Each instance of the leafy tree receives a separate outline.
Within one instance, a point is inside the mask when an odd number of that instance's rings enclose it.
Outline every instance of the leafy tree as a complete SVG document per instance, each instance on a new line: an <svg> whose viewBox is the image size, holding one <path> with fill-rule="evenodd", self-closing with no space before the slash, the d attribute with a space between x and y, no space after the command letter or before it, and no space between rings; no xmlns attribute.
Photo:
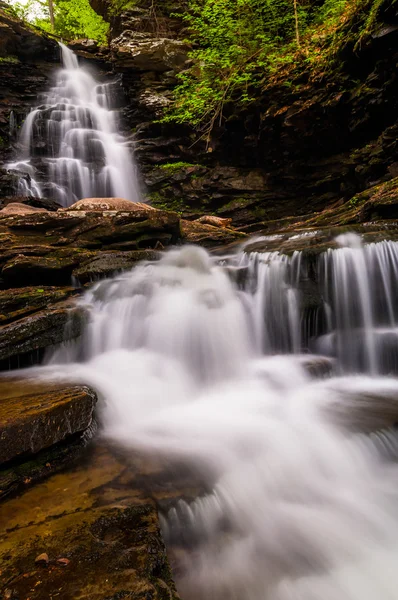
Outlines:
<svg viewBox="0 0 398 600"><path fill-rule="evenodd" d="M222 121L228 104L245 104L255 99L261 89L281 71L298 66L316 68L333 59L339 46L352 34L349 22L354 18L363 25L354 28L358 39L373 25L378 11L384 0L188 0L189 11L179 16L185 22L188 32L188 40L192 45L191 57L192 66L179 75L179 83L175 90L174 104L162 120L190 124L196 127L208 141L213 127Z"/></svg>
<svg viewBox="0 0 398 600"><path fill-rule="evenodd" d="M91 7L88 0L30 0L25 4L14 2L10 3L13 11L17 16L50 33L54 33L67 39L80 38L89 38L94 39L101 43L106 43L106 38L109 26Z"/></svg>

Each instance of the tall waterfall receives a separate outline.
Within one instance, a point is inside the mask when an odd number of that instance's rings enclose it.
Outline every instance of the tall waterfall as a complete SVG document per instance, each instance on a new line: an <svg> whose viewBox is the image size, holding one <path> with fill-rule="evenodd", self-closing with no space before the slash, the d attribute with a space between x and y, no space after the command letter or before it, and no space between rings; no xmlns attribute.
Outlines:
<svg viewBox="0 0 398 600"><path fill-rule="evenodd" d="M117 196L134 201L139 201L139 193L136 170L127 142L118 132L116 111L111 110L113 102L112 83L98 83L88 71L80 67L76 55L64 45L60 44L61 48L63 68L57 72L55 86L39 97L38 105L28 114L21 131L19 140L21 154L16 162L9 164L8 168L21 172L18 194L53 198L64 206L69 206L81 198Z"/></svg>
<svg viewBox="0 0 398 600"><path fill-rule="evenodd" d="M340 241L349 245L320 255L315 265L298 253L288 257L276 253L231 255L212 259L202 248L188 247L166 253L158 263L143 263L132 271L94 285L82 300L90 312L90 321L80 342L58 349L44 372L93 385L101 393L103 433L127 448L156 453L189 466L193 474L198 473L206 491L191 503L183 498L162 515L162 525L174 565L179 591L184 599L289 600L391 600L396 598L398 549L398 439L392 430L382 430L398 412L398 379L374 374L391 368L388 351L378 342L387 331L396 344L398 244L389 242L362 247L356 237ZM316 381L305 367L307 348L332 354L337 365L336 375ZM308 291L316 298L308 308ZM379 434L365 435L371 429L380 428Z"/></svg>

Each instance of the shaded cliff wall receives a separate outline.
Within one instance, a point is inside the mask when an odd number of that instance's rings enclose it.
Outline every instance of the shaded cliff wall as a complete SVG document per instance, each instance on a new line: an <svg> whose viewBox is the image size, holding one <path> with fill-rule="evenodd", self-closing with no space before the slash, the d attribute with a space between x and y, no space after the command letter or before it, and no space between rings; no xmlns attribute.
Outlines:
<svg viewBox="0 0 398 600"><path fill-rule="evenodd" d="M92 0L93 7L111 22L111 60L115 71L121 74L128 101L124 113L127 132L135 139L137 156L145 178L147 195L155 205L181 210L186 216L210 211L233 217L236 225L276 219L288 215L302 215L349 199L356 193L376 183L390 178L398 173L397 114L398 82L396 71L398 56L398 9L390 2L385 2L380 13L379 29L356 49L350 39L341 50L335 67L322 77L312 81L306 70L292 75L292 79L267 86L245 113L227 107L225 123L214 131L211 145L207 150L194 131L186 127L159 123L163 108L170 103L176 74L188 66L186 54L190 48L181 41L186 35L180 22L173 14L184 8L178 0L162 3L138 0L125 9L117 9L115 0Z"/></svg>
<svg viewBox="0 0 398 600"><path fill-rule="evenodd" d="M0 166L12 157L16 143L18 131L27 113L33 104L37 102L37 96L48 84L54 65L59 62L59 51L58 44L52 39L24 26L17 20L8 15L3 9L5 5L0 2ZM13 192L14 178L0 169L0 196L8 195Z"/></svg>

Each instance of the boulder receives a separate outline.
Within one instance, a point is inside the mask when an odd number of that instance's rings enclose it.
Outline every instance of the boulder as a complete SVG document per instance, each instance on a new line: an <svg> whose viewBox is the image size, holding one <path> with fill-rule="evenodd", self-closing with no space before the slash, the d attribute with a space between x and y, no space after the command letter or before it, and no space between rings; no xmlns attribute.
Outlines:
<svg viewBox="0 0 398 600"><path fill-rule="evenodd" d="M96 396L89 388L80 386L62 387L57 384L45 384L33 386L11 378L5 377L0 382L0 391L2 400L0 404L0 464L29 455L35 454L42 450L60 442L73 435L89 428L92 422Z"/></svg>

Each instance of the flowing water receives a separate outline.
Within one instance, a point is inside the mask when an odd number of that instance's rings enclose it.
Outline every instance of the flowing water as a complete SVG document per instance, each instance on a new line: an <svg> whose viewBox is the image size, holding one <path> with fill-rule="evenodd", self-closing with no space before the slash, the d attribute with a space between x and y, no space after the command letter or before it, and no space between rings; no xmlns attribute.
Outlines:
<svg viewBox="0 0 398 600"><path fill-rule="evenodd" d="M80 67L76 55L61 43L61 48L63 68L57 72L55 86L39 97L38 104L27 116L19 137L20 155L16 161L8 165L8 169L17 171L20 175L17 194L25 196L50 197L66 207L82 198L99 197L119 197L138 202L140 198L136 170L128 143L118 132L116 111L112 110L117 90L113 83L98 83L89 71Z"/></svg>
<svg viewBox="0 0 398 600"><path fill-rule="evenodd" d="M129 449L158 454L178 462L183 461L204 484L203 493L194 501L180 500L162 514L162 528L173 559L178 587L184 600L212 598L218 600L367 600L396 598L398 549L398 441L392 428L398 412L398 381L394 376L397 322L398 243L386 242L362 247L357 236L341 239L342 248L324 253L315 262L296 252L290 258L277 253L247 254L243 252L213 259L202 248L186 247L166 253L158 263L144 263L130 272L96 283L81 300L90 312L90 321L81 340L57 349L42 372L92 385L100 393L103 434ZM310 362L326 360L306 354L309 348L330 355L335 372L321 380L311 377Z"/></svg>
<svg viewBox="0 0 398 600"><path fill-rule="evenodd" d="M341 247L311 258L297 251L288 257L277 252L232 254L212 259L202 248L186 247L165 253L159 262L141 264L132 271L95 284L81 299L91 317L80 340L61 346L49 357L41 375L91 384L99 393L103 435L130 450L159 455L191 470L193 482L200 482L202 492L195 500L179 499L162 512L162 527L174 565L177 584L184 600L371 600L396 598L398 550L398 440L393 427L398 417L398 244L387 241L362 247L360 237L350 234L337 238ZM24 123L19 142L22 156L9 167L21 173L19 194L54 197L66 207L82 197L120 196L134 201L140 198L129 146L117 132L116 113L111 110L113 84L98 84L89 72L81 68L72 52L62 45L63 66L52 89L43 95ZM9 122L15 136L15 122Z"/></svg>

